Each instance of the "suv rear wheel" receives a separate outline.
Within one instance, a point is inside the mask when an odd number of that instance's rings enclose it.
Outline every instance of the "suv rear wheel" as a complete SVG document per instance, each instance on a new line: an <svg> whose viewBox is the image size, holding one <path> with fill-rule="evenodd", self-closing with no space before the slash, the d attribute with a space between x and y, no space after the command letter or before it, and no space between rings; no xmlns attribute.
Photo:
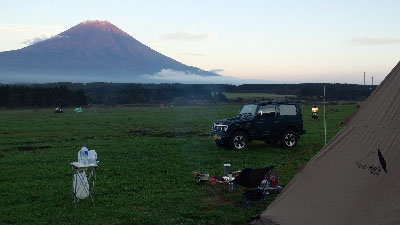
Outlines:
<svg viewBox="0 0 400 225"><path fill-rule="evenodd" d="M282 147L289 148L295 147L297 144L298 138L296 132L295 132L292 130L287 130L282 134L280 143Z"/></svg>
<svg viewBox="0 0 400 225"><path fill-rule="evenodd" d="M234 149L238 150L245 149L247 147L248 143L248 138L246 134L242 132L236 132L231 136L230 141L230 146Z"/></svg>

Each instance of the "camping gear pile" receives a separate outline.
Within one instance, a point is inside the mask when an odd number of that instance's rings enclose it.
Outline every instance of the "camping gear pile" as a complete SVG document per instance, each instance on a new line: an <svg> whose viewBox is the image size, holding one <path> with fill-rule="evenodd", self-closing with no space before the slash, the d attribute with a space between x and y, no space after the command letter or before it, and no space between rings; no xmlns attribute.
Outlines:
<svg viewBox="0 0 400 225"><path fill-rule="evenodd" d="M246 168L241 171L235 171L231 172L231 168L230 164L224 164L224 172L225 176L217 176L211 177L206 173L199 173L194 171L192 172L195 176L197 183L203 183L208 182L211 184L228 184L230 193L234 190L234 186L241 192L246 199L247 206L249 206L249 201L256 201L263 200L266 202L265 198L269 193L269 191L278 190L283 189L279 184L279 175L272 173L273 166L262 168Z"/></svg>
<svg viewBox="0 0 400 225"><path fill-rule="evenodd" d="M196 179L197 182L208 181L209 181L210 177L209 179L209 174L205 174L199 173L195 171L191 172L195 175Z"/></svg>
<svg viewBox="0 0 400 225"><path fill-rule="evenodd" d="M208 173L201 173L194 171L192 172L195 177L196 182L198 183L202 183L209 182L211 184L220 184L227 183L228 181L226 178L225 180L223 176L218 176L210 177Z"/></svg>
<svg viewBox="0 0 400 225"><path fill-rule="evenodd" d="M252 224L267 225L284 224L306 224L310 225L329 224L400 224L400 150L400 62L371 95L351 117L345 121L344 126L340 132L303 167L283 191Z"/></svg>
<svg viewBox="0 0 400 225"><path fill-rule="evenodd" d="M204 183L208 182L211 184L222 184L231 182L235 177L239 175L240 171L233 171L232 174L232 178L230 181L228 176L216 176L210 177L208 173L201 173L194 171L192 173L195 177L196 182L200 183Z"/></svg>

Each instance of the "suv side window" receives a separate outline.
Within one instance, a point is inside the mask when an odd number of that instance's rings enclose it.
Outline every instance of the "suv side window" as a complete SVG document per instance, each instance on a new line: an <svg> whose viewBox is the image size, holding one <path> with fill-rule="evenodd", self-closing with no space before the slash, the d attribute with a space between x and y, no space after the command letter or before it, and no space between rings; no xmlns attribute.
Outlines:
<svg viewBox="0 0 400 225"><path fill-rule="evenodd" d="M297 115L297 110L295 105L280 105L279 107L280 115L283 116L292 116Z"/></svg>
<svg viewBox="0 0 400 225"><path fill-rule="evenodd" d="M274 117L276 113L275 105L266 105L264 106L260 106L258 112L262 117Z"/></svg>

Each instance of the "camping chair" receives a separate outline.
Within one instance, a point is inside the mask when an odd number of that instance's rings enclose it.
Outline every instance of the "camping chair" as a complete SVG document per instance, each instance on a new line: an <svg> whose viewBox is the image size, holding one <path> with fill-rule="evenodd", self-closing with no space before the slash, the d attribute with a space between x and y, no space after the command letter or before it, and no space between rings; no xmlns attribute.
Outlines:
<svg viewBox="0 0 400 225"><path fill-rule="evenodd" d="M266 202L265 198L268 193L268 181L270 173L274 166L268 166L270 167L256 169L250 168L246 168L240 172L240 174L232 181L236 186L238 185L244 188L241 192L246 198L246 203L249 208L249 201L256 201L263 200Z"/></svg>

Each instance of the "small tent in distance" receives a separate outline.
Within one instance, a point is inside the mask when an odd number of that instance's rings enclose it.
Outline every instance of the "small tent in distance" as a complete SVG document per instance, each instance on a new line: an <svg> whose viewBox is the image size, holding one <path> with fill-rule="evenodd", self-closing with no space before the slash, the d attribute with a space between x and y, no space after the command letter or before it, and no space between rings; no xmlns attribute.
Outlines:
<svg viewBox="0 0 400 225"><path fill-rule="evenodd" d="M400 224L400 92L400 62L390 73L376 90L346 122L342 130L333 138L331 142L309 161L305 167L296 175L284 190L266 210L251 224L298 224L316 225L331 224Z"/></svg>
<svg viewBox="0 0 400 225"><path fill-rule="evenodd" d="M74 112L79 114L80 113L84 112L83 111L81 107L78 107L74 109Z"/></svg>

